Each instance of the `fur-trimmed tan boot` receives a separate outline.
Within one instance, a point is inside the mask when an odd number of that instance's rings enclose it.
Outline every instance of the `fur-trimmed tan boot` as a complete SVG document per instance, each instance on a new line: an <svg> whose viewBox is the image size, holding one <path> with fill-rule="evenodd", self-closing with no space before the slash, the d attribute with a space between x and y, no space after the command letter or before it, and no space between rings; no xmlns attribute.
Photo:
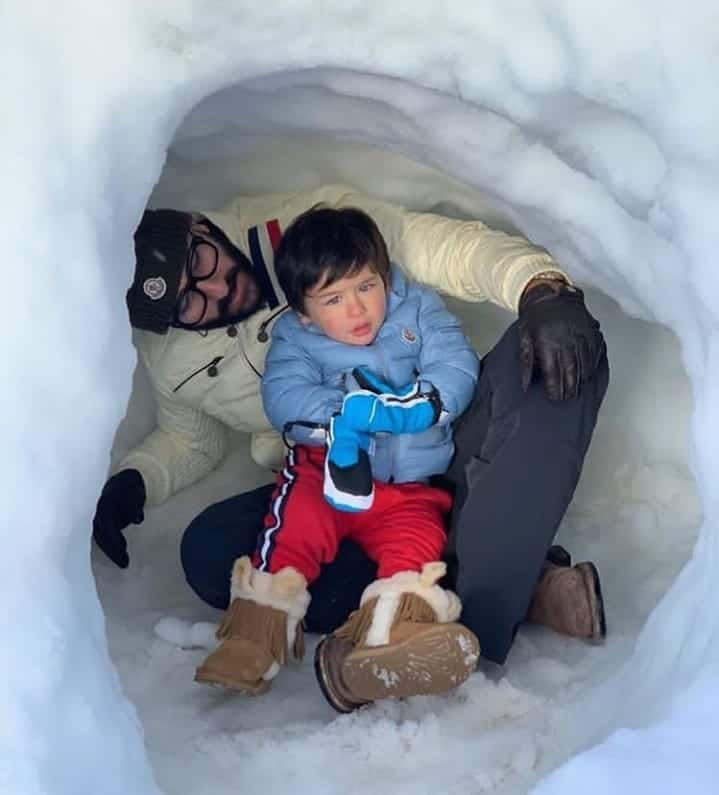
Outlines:
<svg viewBox="0 0 719 795"><path fill-rule="evenodd" d="M470 630L456 622L461 612L459 597L436 584L446 572L445 564L438 561L424 565L422 572L402 572L376 581L366 588L358 610L353 613L345 624L321 642L315 653L315 671L320 686L329 703L339 712L348 712L366 703L386 698L403 698L416 695L441 694L456 688L476 670L479 654L479 641Z"/></svg>
<svg viewBox="0 0 719 795"><path fill-rule="evenodd" d="M595 564L586 561L572 566L570 556L563 547L556 545L551 548L534 592L526 617L527 622L540 624L549 627L558 633L594 642L601 642L606 636L606 620L599 575Z"/></svg>
<svg viewBox="0 0 719 795"><path fill-rule="evenodd" d="M195 681L220 686L250 695L258 695L268 690L271 681L288 658L290 648L297 659L304 655L302 621L310 601L304 576L293 568L287 567L274 574L256 571L247 556L235 560L231 581L231 602L224 619L217 632L217 638L222 642L196 670Z"/></svg>

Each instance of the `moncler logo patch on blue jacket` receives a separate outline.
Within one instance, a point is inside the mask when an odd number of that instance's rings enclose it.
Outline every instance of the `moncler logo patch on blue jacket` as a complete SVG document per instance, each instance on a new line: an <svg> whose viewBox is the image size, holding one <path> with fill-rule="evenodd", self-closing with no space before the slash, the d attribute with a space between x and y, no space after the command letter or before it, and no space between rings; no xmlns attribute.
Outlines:
<svg viewBox="0 0 719 795"><path fill-rule="evenodd" d="M414 344L418 341L418 337L412 329L405 327L401 333L401 337L402 341L408 344Z"/></svg>

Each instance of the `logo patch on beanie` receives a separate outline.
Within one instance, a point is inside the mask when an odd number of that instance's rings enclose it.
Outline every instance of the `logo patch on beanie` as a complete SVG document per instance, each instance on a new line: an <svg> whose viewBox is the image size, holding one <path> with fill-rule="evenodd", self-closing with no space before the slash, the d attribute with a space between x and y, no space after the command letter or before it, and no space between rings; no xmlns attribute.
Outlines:
<svg viewBox="0 0 719 795"><path fill-rule="evenodd" d="M167 290L167 285L163 277L153 277L145 280L143 284L143 291L151 300L156 301L164 297Z"/></svg>

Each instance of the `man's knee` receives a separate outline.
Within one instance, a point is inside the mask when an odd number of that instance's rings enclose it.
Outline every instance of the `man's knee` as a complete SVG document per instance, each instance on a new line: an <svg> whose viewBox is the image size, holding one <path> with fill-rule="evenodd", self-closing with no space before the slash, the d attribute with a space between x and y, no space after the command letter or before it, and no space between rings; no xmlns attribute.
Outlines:
<svg viewBox="0 0 719 795"><path fill-rule="evenodd" d="M210 506L200 513L185 530L180 545L180 557L186 580L194 592L204 601L214 607L221 609L228 607L232 566L237 557L253 554L269 503L273 486L265 486L228 499Z"/></svg>
<svg viewBox="0 0 719 795"><path fill-rule="evenodd" d="M552 400L547 395L540 375L536 374L530 389L524 390L521 380L519 334L519 325L516 320L507 329L497 344L482 360L482 372L480 377L486 377L490 384L494 402L493 413L497 415L513 409L519 409L529 404L536 403L545 404L559 410L545 415L547 420L561 422L561 414L577 410L579 406L598 412L607 389L609 378L609 369L606 346L604 346L595 370L591 377L581 385L577 397L564 400Z"/></svg>
<svg viewBox="0 0 719 795"><path fill-rule="evenodd" d="M511 440L522 448L536 437L542 445L557 429L560 436L568 436L575 439L582 458L586 452L607 387L609 378L609 367L605 349L592 377L581 386L577 397L564 400L552 400L547 396L542 379L538 375L528 389L524 389L521 381L519 357L519 330L517 322L511 324L497 344L482 360L482 369L476 395L473 403L457 424L455 431L458 463L462 466L462 472L455 472L455 477L463 477L464 467L472 455L484 461L491 461L502 447Z"/></svg>
<svg viewBox="0 0 719 795"><path fill-rule="evenodd" d="M180 546L180 559L187 583L200 599L215 608L224 609L228 606L230 573L227 567L232 565L218 553L217 544L218 528L208 521L214 506L210 506L193 520L183 534Z"/></svg>

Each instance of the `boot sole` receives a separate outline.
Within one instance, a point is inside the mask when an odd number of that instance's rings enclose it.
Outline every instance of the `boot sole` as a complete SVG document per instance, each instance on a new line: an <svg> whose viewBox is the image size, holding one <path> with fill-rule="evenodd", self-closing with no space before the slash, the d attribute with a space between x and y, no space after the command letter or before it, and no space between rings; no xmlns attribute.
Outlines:
<svg viewBox="0 0 719 795"><path fill-rule="evenodd" d="M605 639L607 631L604 604L600 581L598 571L595 565L590 562L578 564L578 568L581 568L588 595L588 600L591 606L591 633L588 640L592 642L599 643Z"/></svg>
<svg viewBox="0 0 719 795"><path fill-rule="evenodd" d="M331 668L327 656L327 645L337 641L331 635L324 638L316 647L314 657L314 667L315 675L321 691L326 700L335 711L344 714L350 713L367 703L354 701L345 697L329 684L333 681Z"/></svg>
<svg viewBox="0 0 719 795"><path fill-rule="evenodd" d="M194 681L198 683L218 687L251 696L255 696L260 695L268 691L270 687L270 681L262 680L256 683L250 683L232 678L232 676L226 675L219 672L208 671L198 668L195 673Z"/></svg>
<svg viewBox="0 0 719 795"><path fill-rule="evenodd" d="M467 680L476 669L479 656L479 644L475 635L460 625L448 625L438 624L418 637L410 637L400 643L377 647L364 647L353 651L345 660L342 666L342 679L348 691L359 701L368 702L388 698L405 698L417 695L439 695L451 691Z"/></svg>

